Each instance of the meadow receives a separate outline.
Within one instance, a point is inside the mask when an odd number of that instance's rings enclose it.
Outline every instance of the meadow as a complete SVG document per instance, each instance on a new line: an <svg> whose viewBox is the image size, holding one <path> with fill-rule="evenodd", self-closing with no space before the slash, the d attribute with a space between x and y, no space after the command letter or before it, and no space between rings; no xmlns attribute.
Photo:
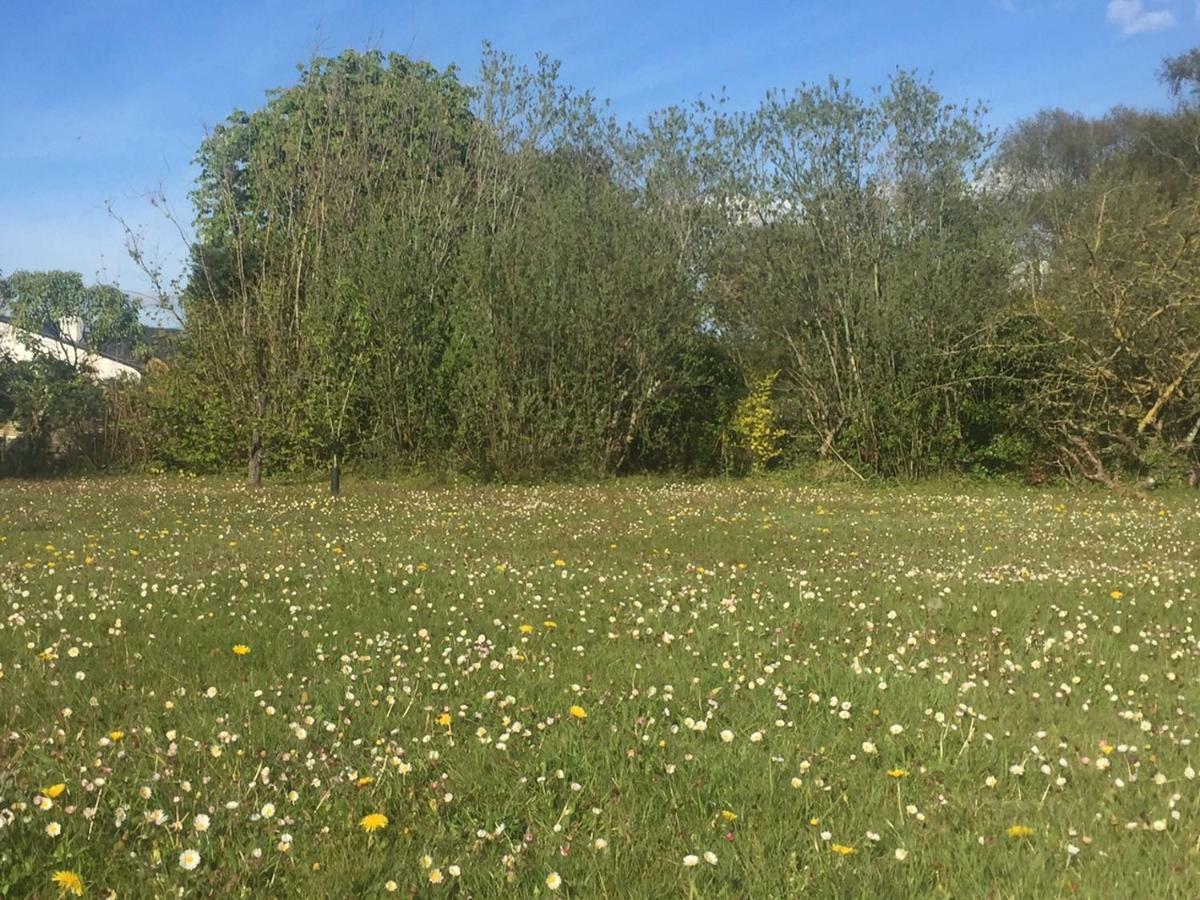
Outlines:
<svg viewBox="0 0 1200 900"><path fill-rule="evenodd" d="M680 483L629 481L596 486L419 488L399 483L352 482L335 502L318 485L280 484L252 493L224 479L130 478L0 482L0 892L5 897L356 897L360 896L589 897L1200 897L1197 592L1200 587L1200 506L1188 492L1136 496L988 486L808 486L774 480Z"/></svg>

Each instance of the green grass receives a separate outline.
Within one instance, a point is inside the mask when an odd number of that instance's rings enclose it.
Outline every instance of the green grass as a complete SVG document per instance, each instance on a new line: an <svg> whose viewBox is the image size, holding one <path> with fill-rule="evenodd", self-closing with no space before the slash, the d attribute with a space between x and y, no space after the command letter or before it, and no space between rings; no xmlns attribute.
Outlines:
<svg viewBox="0 0 1200 900"><path fill-rule="evenodd" d="M79 872L89 896L384 896L390 880L400 895L533 896L558 872L560 897L1200 896L1197 712L1200 509L1193 493L1130 500L1107 495L960 486L887 489L752 482L420 490L400 484L356 482L334 503L316 486L276 485L254 494L221 480L127 478L0 483L0 810L0 896L56 896L55 871ZM67 785L48 810L35 805L44 787ZM368 835L358 823L378 811L389 825ZM190 848L202 858L190 872L178 860Z"/></svg>

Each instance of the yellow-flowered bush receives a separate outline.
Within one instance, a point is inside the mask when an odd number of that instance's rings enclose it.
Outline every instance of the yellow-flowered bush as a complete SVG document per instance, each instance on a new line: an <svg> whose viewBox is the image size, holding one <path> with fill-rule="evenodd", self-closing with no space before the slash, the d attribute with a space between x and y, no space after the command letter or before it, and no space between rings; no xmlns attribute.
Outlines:
<svg viewBox="0 0 1200 900"><path fill-rule="evenodd" d="M772 401L773 386L780 373L776 371L754 381L748 394L739 402L731 424L731 429L741 450L749 457L751 471L757 472L765 470L783 454L783 444L788 434L787 430L778 426L777 417Z"/></svg>

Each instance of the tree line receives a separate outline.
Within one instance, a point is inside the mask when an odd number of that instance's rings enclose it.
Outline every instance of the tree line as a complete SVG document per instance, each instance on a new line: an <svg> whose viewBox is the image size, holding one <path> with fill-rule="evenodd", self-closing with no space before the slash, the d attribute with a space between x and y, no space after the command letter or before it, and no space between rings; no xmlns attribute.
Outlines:
<svg viewBox="0 0 1200 900"><path fill-rule="evenodd" d="M883 87L864 93L839 80L769 93L754 110L734 110L720 97L662 109L640 125L621 124L594 95L565 86L556 63L541 57L531 69L486 46L477 80L395 54L349 52L303 65L296 84L269 93L261 109L235 112L206 136L198 152L187 273L169 283L130 230L130 250L183 326L169 359L136 384L105 392L108 455L121 462L203 471L242 465L252 485L266 472L355 465L464 472L503 479L656 470L707 473L806 465L859 477L922 477L951 470L1114 481L1127 477L1181 478L1196 469L1200 410L1200 49L1165 61L1160 76L1174 104L1162 112L1117 107L1096 120L1051 108L996 136L984 125L984 107L951 103L915 72L897 71ZM30 307L29 273L14 273L4 291L11 309ZM0 384L0 402L13 406L11 361Z"/></svg>

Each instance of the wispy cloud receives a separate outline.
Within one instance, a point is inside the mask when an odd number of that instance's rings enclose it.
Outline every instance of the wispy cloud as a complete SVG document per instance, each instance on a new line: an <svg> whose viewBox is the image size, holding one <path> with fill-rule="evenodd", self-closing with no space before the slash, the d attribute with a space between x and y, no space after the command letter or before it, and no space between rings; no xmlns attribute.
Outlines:
<svg viewBox="0 0 1200 900"><path fill-rule="evenodd" d="M1106 14L1108 22L1118 28L1123 36L1128 36L1161 31L1173 26L1176 20L1174 14L1168 10L1157 10L1147 9L1143 0L1109 0Z"/></svg>

